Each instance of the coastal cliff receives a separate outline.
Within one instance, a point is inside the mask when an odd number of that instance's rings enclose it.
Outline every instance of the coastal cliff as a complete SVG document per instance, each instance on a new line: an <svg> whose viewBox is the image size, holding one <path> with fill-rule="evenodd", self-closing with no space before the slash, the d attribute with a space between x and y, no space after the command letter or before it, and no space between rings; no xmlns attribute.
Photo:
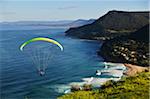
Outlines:
<svg viewBox="0 0 150 99"><path fill-rule="evenodd" d="M131 12L119 11L114 10L110 11L106 14L98 19L94 22L93 23L82 26L81 27L71 28L65 32L66 34L66 36L77 37L77 38L90 39L98 39L103 40L113 38L117 36L124 35L131 33L139 29L149 23L149 13L148 11L142 12Z"/></svg>
<svg viewBox="0 0 150 99"><path fill-rule="evenodd" d="M74 28L70 28L70 29L66 31L66 36L70 36L84 39L88 39L105 40L105 41L102 46L98 52L98 54L102 56L105 60L106 61L114 62L129 63L137 65L146 66L150 65L149 64L149 51L148 47L149 43L149 13L148 11L138 12L134 12L118 11L112 10L114 11L109 11L108 13L101 17L91 24L88 24L80 27Z"/></svg>

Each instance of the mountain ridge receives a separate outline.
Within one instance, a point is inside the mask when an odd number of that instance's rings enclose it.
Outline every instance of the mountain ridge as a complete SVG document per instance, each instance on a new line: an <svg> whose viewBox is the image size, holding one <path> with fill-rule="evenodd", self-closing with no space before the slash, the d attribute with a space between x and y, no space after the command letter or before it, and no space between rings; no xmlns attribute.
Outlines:
<svg viewBox="0 0 150 99"><path fill-rule="evenodd" d="M134 11L136 12L120 11L113 10L108 12L107 13L96 20L93 23L79 27L75 28L71 28L66 31L66 36L70 36L79 38L92 39L101 39L101 37L110 38L117 37L115 36L121 35L126 33L130 33L135 31L147 24L149 23L149 11Z"/></svg>

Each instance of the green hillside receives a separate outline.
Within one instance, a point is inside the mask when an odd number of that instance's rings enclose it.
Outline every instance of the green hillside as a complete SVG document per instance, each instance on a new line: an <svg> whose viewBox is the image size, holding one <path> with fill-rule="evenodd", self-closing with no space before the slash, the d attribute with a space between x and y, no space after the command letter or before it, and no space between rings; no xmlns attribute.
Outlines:
<svg viewBox="0 0 150 99"><path fill-rule="evenodd" d="M149 99L149 90L150 84L149 86L150 81L150 77L149 79L150 73L148 72L144 72L137 75L138 76L131 77L127 77L121 78L123 79L118 82L114 82L110 81L103 85L101 89L100 90L96 89L98 90L88 91L78 91L68 94L64 95L58 98L61 99Z"/></svg>
<svg viewBox="0 0 150 99"><path fill-rule="evenodd" d="M104 43L100 49L101 50L97 53L99 54L107 61L115 62L128 63L144 66L149 66L149 25L147 25L137 31L129 35L125 36L118 37L110 40L108 40L105 42Z"/></svg>
<svg viewBox="0 0 150 99"><path fill-rule="evenodd" d="M108 13L101 17L91 24L85 25L80 27L72 28L71 28L65 32L67 36L78 37L76 38L93 39L109 39L118 36L122 35L126 35L127 34L135 31L139 29L145 25L149 23L149 12L132 12L118 11L112 10L114 11L109 11Z"/></svg>

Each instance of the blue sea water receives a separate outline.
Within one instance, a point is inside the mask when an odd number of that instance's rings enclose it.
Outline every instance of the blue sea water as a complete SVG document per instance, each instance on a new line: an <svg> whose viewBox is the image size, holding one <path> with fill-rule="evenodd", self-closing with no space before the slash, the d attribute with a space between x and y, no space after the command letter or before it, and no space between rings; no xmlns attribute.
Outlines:
<svg viewBox="0 0 150 99"><path fill-rule="evenodd" d="M97 41L83 40L70 38L65 36L64 31L67 29L63 28L39 28L41 29L29 27L22 28L15 26L15 29L11 29L6 27L5 28L0 30L0 86L1 92L0 90L1 99L26 99L24 98L33 99L54 99L63 94L58 92L55 88L60 85L64 85L72 82L81 81L82 78L90 76L95 74L96 69L104 68L102 64L99 63L103 61L102 57L97 56L96 51L100 48L101 44L102 43ZM37 72L37 71L34 65L31 61L30 57L24 54L19 50L19 46L24 42L34 37L38 37L40 36L45 37L49 37L55 39L60 42L64 47L64 51L53 59L50 62L47 69L46 70L46 75L41 77Z"/></svg>

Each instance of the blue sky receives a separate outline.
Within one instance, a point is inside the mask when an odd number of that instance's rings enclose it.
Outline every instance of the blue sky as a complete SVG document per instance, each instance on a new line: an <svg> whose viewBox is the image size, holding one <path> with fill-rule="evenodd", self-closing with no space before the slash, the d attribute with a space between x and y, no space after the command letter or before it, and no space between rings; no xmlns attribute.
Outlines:
<svg viewBox="0 0 150 99"><path fill-rule="evenodd" d="M133 11L147 11L149 10L148 5L149 4L148 0L19 0L0 0L0 21L32 21L30 20L38 21L42 21L61 20L70 20L83 19L98 18L106 13L110 10L114 10Z"/></svg>

